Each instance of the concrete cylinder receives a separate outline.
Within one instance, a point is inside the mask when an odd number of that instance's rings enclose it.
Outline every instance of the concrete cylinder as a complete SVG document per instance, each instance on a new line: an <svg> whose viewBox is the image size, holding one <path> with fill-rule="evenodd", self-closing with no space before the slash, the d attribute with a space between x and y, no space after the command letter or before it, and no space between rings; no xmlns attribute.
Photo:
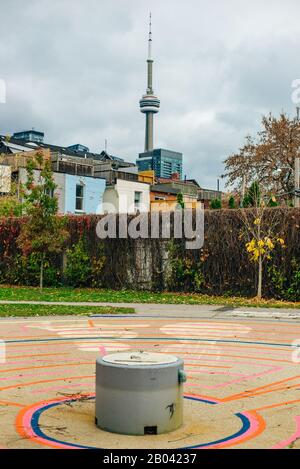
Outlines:
<svg viewBox="0 0 300 469"><path fill-rule="evenodd" d="M155 353L137 352L131 352L111 354L97 359L96 364L96 425L103 430L121 434L134 435L159 434L174 431L182 425L183 417L183 383L186 379L183 367L183 360L174 356Z"/></svg>

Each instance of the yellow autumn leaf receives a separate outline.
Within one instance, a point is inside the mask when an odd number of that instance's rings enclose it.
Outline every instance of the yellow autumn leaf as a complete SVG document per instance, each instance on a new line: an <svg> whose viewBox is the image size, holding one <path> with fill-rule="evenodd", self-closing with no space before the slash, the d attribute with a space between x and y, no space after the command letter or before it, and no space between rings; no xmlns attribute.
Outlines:
<svg viewBox="0 0 300 469"><path fill-rule="evenodd" d="M271 250L274 249L275 246L274 245L271 239L270 238L266 238L265 243L267 247Z"/></svg>

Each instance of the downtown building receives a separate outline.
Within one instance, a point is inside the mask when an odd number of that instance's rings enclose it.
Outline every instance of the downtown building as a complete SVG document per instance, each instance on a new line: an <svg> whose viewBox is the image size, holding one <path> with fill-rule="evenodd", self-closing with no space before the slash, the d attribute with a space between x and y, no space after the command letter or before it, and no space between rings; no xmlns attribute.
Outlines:
<svg viewBox="0 0 300 469"><path fill-rule="evenodd" d="M179 179L182 179L183 175L183 167L182 160L183 158L181 153L165 149L152 149L154 150L144 152L139 154L139 159L137 160L137 164L139 171L154 170L156 177L159 178L171 179L173 174L178 174Z"/></svg>

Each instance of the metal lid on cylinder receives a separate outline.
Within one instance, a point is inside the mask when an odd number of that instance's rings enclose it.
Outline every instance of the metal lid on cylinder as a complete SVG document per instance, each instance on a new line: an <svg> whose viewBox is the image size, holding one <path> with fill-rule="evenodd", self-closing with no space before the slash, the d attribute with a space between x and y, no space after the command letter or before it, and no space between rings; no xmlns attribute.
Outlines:
<svg viewBox="0 0 300 469"><path fill-rule="evenodd" d="M150 366L169 365L178 362L178 358L174 356L165 354L157 353L151 353L140 351L134 351L132 352L123 352L112 354L107 355L102 357L102 361L113 365L136 366Z"/></svg>

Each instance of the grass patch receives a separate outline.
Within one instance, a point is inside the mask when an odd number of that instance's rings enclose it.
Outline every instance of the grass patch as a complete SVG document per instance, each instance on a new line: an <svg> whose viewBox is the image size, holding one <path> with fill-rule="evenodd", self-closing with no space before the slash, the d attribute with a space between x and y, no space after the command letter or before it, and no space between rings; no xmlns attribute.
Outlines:
<svg viewBox="0 0 300 469"><path fill-rule="evenodd" d="M103 315L112 314L131 314L136 312L133 308L128 308L104 306L76 306L56 305L14 304L0 304L0 317L21 317L44 316L51 316L56 315L60 316L67 315L86 315L105 314Z"/></svg>
<svg viewBox="0 0 300 469"><path fill-rule="evenodd" d="M144 291L120 290L119 291L104 289L96 289L50 288L45 288L41 294L39 288L33 287L0 286L0 300L46 301L49 302L53 301L84 302L132 303L180 304L219 305L238 307L290 308L296 309L300 309L300 302L288 302L271 299L258 301L254 298L226 296L212 296L200 294L176 293L168 292L156 293Z"/></svg>

